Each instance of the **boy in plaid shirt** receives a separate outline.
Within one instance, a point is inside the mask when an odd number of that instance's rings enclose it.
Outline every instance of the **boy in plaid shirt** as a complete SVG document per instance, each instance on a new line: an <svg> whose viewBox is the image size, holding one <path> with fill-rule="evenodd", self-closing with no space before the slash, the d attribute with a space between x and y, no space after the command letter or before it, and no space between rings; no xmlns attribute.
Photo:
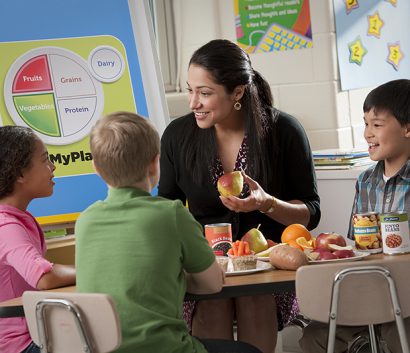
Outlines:
<svg viewBox="0 0 410 353"><path fill-rule="evenodd" d="M393 211L402 211L410 213L410 80L401 79L388 82L376 88L369 93L363 105L365 129L364 136L368 144L370 158L378 163L369 168L360 175L356 184L356 192L351 214L372 212L385 213ZM328 325L312 322L305 328L300 344L304 353L315 353L326 352ZM367 327L345 327L339 326L336 334L335 353L347 352L349 346L360 335L367 333ZM381 336L387 344L392 353L402 353L395 322L381 325ZM406 318L405 322L408 341L410 338L410 318ZM349 238L353 239L353 227L350 220Z"/></svg>

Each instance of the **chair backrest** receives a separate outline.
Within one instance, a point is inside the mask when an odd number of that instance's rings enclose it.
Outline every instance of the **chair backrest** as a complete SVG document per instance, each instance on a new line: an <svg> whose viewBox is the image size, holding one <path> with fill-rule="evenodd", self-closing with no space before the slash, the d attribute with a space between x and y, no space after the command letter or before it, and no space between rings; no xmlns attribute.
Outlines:
<svg viewBox="0 0 410 353"><path fill-rule="evenodd" d="M348 268L375 266L380 266L389 270L395 283L402 312L403 319L410 316L410 299L409 263L408 259L397 256L387 259L351 262L329 263L303 266L296 271L296 292L301 313L311 319L321 322L327 323L329 319L332 287L336 274L342 270ZM392 307L388 282L384 276L374 273L354 274L347 277L341 282L340 287L337 318L337 324L352 326L375 324L394 321L395 317Z"/></svg>
<svg viewBox="0 0 410 353"><path fill-rule="evenodd" d="M24 310L30 334L34 342L42 348L41 352L57 352L61 353L84 352L87 344L91 346L89 353L98 353L109 352L117 348L121 342L121 331L119 318L114 304L109 295L97 293L72 293L41 291L25 291L22 298Z"/></svg>

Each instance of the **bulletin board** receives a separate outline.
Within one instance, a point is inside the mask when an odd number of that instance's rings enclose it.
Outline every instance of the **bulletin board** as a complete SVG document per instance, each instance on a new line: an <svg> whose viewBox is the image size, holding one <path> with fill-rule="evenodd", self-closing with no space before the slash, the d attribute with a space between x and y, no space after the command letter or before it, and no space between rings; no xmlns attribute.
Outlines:
<svg viewBox="0 0 410 353"><path fill-rule="evenodd" d="M168 112L165 101L165 95L157 58L148 2L139 0L82 0L44 0L39 3L26 0L15 0L0 3L0 103L0 125L19 125L31 127L47 146L51 161L56 165L54 193L51 197L33 200L28 210L36 217L71 221L73 217L97 200L106 198L107 186L93 171L89 146L89 132L97 120L105 114L122 110L135 112L150 119L161 134L168 122Z"/></svg>
<svg viewBox="0 0 410 353"><path fill-rule="evenodd" d="M410 39L407 28L410 18L410 1L406 0L333 0L335 13L337 48L339 68L342 89L346 90L377 86L391 80L410 77Z"/></svg>
<svg viewBox="0 0 410 353"><path fill-rule="evenodd" d="M233 0L234 4L235 25L237 42L247 53L261 53L299 49L309 48L313 47L310 13L309 0Z"/></svg>

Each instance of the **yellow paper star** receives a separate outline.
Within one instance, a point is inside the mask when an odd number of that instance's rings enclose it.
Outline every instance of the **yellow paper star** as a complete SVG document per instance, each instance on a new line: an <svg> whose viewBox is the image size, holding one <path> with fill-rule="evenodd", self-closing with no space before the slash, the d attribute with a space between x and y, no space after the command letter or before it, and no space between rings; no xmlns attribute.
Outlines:
<svg viewBox="0 0 410 353"><path fill-rule="evenodd" d="M398 5L397 4L397 0L385 0L385 1L390 3L394 6Z"/></svg>
<svg viewBox="0 0 410 353"><path fill-rule="evenodd" d="M400 44L399 42L395 42L397 43L388 44L389 54L386 60L389 63L393 66L396 71L399 69L399 65L404 56L403 52L401 51Z"/></svg>
<svg viewBox="0 0 410 353"><path fill-rule="evenodd" d="M384 23L380 17L378 11L376 11L374 15L370 16L368 16L368 29L367 34L375 37L380 38L380 31L384 24Z"/></svg>
<svg viewBox="0 0 410 353"><path fill-rule="evenodd" d="M345 1L346 13L348 14L353 10L359 7L359 5L358 0L343 0Z"/></svg>
<svg viewBox="0 0 410 353"><path fill-rule="evenodd" d="M352 63L357 63L355 64L361 65L363 60L363 57L367 54L367 50L366 49L363 45L359 35L356 39L356 40L348 44L350 53L349 61Z"/></svg>

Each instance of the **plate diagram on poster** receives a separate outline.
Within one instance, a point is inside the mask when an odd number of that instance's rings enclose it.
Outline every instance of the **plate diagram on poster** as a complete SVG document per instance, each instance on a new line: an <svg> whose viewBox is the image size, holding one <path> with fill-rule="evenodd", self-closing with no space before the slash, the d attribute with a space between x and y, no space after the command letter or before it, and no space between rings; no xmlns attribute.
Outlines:
<svg viewBox="0 0 410 353"><path fill-rule="evenodd" d="M113 47L105 46L97 47L91 52L88 62L72 51L58 47L46 46L28 51L15 60L7 73L4 84L4 95L6 106L11 118L17 125L28 126L37 132L44 142L51 145L66 145L80 140L87 136L95 122L101 115L104 109L104 94L102 82L112 82L118 80L124 71L125 64L121 54Z"/></svg>

